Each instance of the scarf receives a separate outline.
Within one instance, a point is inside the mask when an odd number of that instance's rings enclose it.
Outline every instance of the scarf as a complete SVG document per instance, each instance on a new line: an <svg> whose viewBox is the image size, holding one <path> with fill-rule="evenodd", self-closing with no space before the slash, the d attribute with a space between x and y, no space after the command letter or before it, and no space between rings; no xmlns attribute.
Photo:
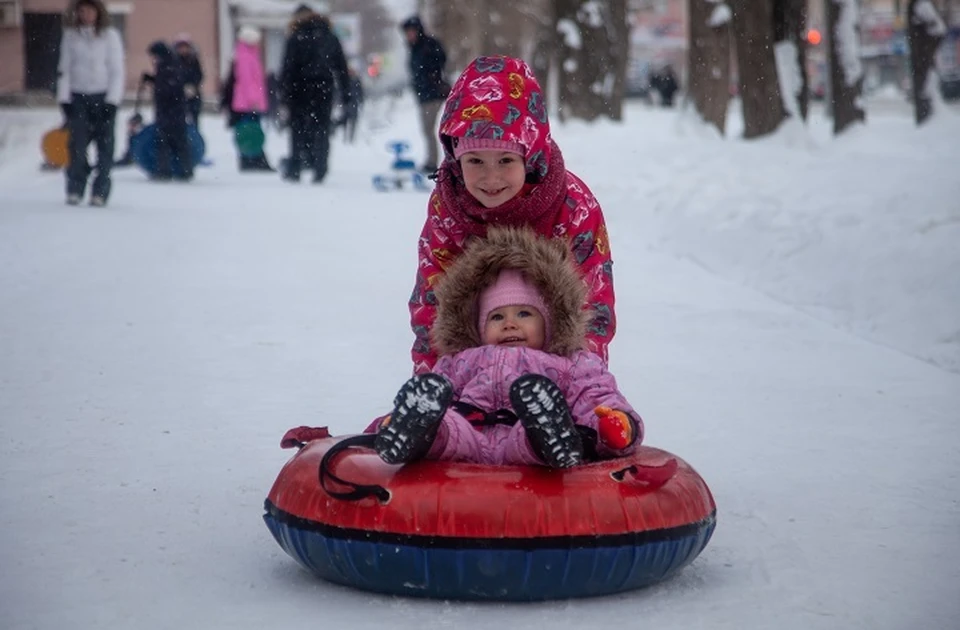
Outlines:
<svg viewBox="0 0 960 630"><path fill-rule="evenodd" d="M556 217L566 196L566 171L562 155L558 146L550 140L550 161L545 178L529 190L521 193L503 204L494 208L486 208L467 191L459 162L450 157L445 160L437 174L437 190L444 208L455 221L464 228L466 234L484 238L489 225L512 226L530 226L541 235L552 236Z"/></svg>

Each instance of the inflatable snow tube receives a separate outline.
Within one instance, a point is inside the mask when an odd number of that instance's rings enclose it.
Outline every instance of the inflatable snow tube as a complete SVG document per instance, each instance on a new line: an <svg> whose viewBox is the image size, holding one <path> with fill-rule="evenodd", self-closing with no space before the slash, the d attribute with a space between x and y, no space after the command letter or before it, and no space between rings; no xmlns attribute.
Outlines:
<svg viewBox="0 0 960 630"><path fill-rule="evenodd" d="M134 159L149 175L157 174L157 134L155 125L151 124L145 127L130 139L131 149ZM205 151L205 143L196 126L188 123L187 128L188 142L194 168L202 162ZM179 159L176 155L171 155L171 168L174 175L183 175L184 171L181 166Z"/></svg>
<svg viewBox="0 0 960 630"><path fill-rule="evenodd" d="M706 483L686 462L662 450L642 446L632 457L599 462L561 471L543 468L422 461L399 467L383 463L372 449L342 447L346 444L368 440L370 436L312 439L283 467L266 500L264 520L279 545L304 567L327 581L381 593L449 599L526 601L604 595L642 587L669 577L696 558L709 541L716 523L716 506ZM320 478L321 461L338 444L325 463L326 479Z"/></svg>

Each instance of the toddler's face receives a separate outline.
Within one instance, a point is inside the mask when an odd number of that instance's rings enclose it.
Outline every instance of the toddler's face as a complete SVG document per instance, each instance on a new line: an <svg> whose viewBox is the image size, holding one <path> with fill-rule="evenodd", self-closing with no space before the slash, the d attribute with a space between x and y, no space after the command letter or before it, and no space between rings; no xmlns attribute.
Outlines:
<svg viewBox="0 0 960 630"><path fill-rule="evenodd" d="M494 208L504 203L520 193L524 185L526 173L522 156L515 153L492 150L479 150L462 154L460 161L467 190L486 208Z"/></svg>
<svg viewBox="0 0 960 630"><path fill-rule="evenodd" d="M498 308L490 312L485 323L483 333L483 341L485 345L501 345L513 347L525 347L541 350L545 341L545 325L543 317L537 309L528 305L512 305Z"/></svg>

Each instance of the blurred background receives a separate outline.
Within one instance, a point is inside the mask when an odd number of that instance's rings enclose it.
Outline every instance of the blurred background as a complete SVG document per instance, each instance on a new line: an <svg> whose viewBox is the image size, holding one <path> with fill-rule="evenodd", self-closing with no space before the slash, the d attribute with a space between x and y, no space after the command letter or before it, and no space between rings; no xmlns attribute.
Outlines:
<svg viewBox="0 0 960 630"><path fill-rule="evenodd" d="M615 0L604 3L588 3L575 0L470 0L343 0L303 2L292 0L121 0L105 2L126 43L128 95L134 94L141 72L150 67L146 50L151 41L187 34L193 41L208 75L206 98L212 104L228 71L235 35L241 24L262 29L264 62L268 72L278 72L291 13L297 5L307 4L330 17L351 65L361 76L369 98L403 90L407 86L405 49L398 23L410 15L420 13L429 30L445 44L449 59L447 69L452 77L473 57L484 52L522 56L533 64L539 76L563 55L565 19L600 25L614 53L596 55L612 64L621 98L659 99L650 82L663 67L672 67L678 76L681 94L688 81L691 0ZM65 0L0 0L0 99L9 103L52 102ZM863 93L887 90L908 95L910 69L905 16L909 0L855 0L859 10L860 53L864 68ZM811 99L824 99L828 90L826 0L808 0L806 8L806 65ZM948 27L937 54L936 68L943 99L960 99L960 1L934 0ZM735 68L730 77L730 93L738 91ZM579 42L601 54L596 42ZM593 15L584 8L591 4L602 7Z"/></svg>

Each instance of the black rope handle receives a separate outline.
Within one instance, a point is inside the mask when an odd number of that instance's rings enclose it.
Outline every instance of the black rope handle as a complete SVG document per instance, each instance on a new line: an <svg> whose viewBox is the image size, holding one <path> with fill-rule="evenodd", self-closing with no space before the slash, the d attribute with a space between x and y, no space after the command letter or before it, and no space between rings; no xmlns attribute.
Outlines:
<svg viewBox="0 0 960 630"><path fill-rule="evenodd" d="M670 458L663 464L655 466L641 465L634 464L618 470L612 471L609 476L617 482L623 482L628 474L632 476L638 481L652 488L658 488L664 485L676 475L679 466L675 458Z"/></svg>
<svg viewBox="0 0 960 630"><path fill-rule="evenodd" d="M334 498L345 501L356 501L373 495L382 503L387 503L391 497L390 492L382 486L374 484L358 484L341 478L331 471L332 460L340 452L355 446L373 449L376 434L363 434L344 439L332 446L324 455L320 463L318 473L320 486L329 495ZM326 483L328 479L339 485L353 488L353 490L342 492L329 489Z"/></svg>

